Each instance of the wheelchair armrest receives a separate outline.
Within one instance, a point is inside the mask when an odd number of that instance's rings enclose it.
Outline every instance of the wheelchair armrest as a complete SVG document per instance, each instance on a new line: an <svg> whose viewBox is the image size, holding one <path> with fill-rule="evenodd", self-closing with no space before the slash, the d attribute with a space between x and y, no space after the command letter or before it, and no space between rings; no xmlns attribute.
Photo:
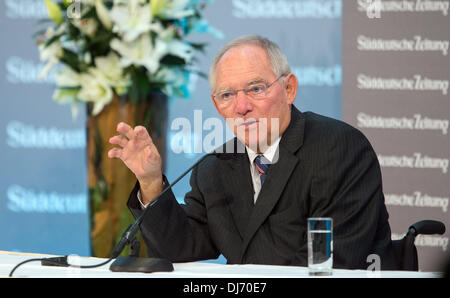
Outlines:
<svg viewBox="0 0 450 298"><path fill-rule="evenodd" d="M414 233L415 236L421 234L425 234L429 235L434 234L444 234L446 229L444 224L442 222L433 220L424 220L417 222L412 225L409 227L409 231Z"/></svg>

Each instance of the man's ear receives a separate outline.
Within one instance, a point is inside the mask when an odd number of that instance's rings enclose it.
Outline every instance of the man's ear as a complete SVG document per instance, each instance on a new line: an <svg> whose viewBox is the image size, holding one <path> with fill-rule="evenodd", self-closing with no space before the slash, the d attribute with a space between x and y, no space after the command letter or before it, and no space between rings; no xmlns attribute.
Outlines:
<svg viewBox="0 0 450 298"><path fill-rule="evenodd" d="M288 103L288 104L292 104L294 101L296 97L298 88L298 80L296 76L292 73L291 73L289 74L288 74L285 80L286 80L285 90L287 95Z"/></svg>

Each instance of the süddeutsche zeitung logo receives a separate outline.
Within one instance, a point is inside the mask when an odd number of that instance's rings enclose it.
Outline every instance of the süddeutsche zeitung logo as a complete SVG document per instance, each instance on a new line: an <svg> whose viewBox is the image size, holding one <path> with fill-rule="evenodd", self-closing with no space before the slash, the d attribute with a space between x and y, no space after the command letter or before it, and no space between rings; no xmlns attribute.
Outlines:
<svg viewBox="0 0 450 298"><path fill-rule="evenodd" d="M6 5L5 14L8 18L13 19L44 19L48 18L48 13L44 1L38 0L4 0ZM81 4L82 0L64 0L66 6L67 4L67 18L77 19L81 18ZM90 1L93 3L95 1Z"/></svg>
<svg viewBox="0 0 450 298"><path fill-rule="evenodd" d="M432 157L418 152L414 152L412 156L402 155L398 156L394 155L384 155L378 154L377 156L381 167L403 168L420 169L436 169L440 170L443 174L447 174L448 170L449 159L445 158Z"/></svg>
<svg viewBox="0 0 450 298"><path fill-rule="evenodd" d="M46 64L15 56L7 58L5 65L5 73L7 82L13 84L54 84L54 76L53 71L50 71L47 77L40 79L39 75L43 70Z"/></svg>
<svg viewBox="0 0 450 298"><path fill-rule="evenodd" d="M403 52L440 52L443 56L447 56L449 48L450 40L433 40L416 34L413 38L407 39L406 38L400 39L385 39L368 37L363 35L359 35L357 39L357 49L361 51L378 51L382 52L386 51Z"/></svg>
<svg viewBox="0 0 450 298"><path fill-rule="evenodd" d="M341 0L322 0L320 1L314 0L234 0L232 2L232 14L235 18L244 19L253 19L257 18L278 19L315 18L341 18L342 3Z"/></svg>
<svg viewBox="0 0 450 298"><path fill-rule="evenodd" d="M443 213L447 213L448 209L449 197L431 195L424 193L420 191L415 191L409 195L408 193L398 194L389 193L385 194L385 204L391 206L403 206L414 207L433 208L437 208L441 209Z"/></svg>
<svg viewBox="0 0 450 298"><path fill-rule="evenodd" d="M23 187L23 186L15 184L8 186L6 193L6 206L9 211L16 213L46 213L69 214L85 214L87 211L87 196L85 192L72 194L73 193L60 193L55 191L39 190Z"/></svg>
<svg viewBox="0 0 450 298"><path fill-rule="evenodd" d="M81 129L71 130L67 130L54 127L36 127L35 125L23 123L18 121L9 121L6 126L6 136L7 134L6 144L11 148L42 149L52 149L65 150L84 149L86 146L86 135L85 130Z"/></svg>
<svg viewBox="0 0 450 298"><path fill-rule="evenodd" d="M436 12L441 14L447 17L450 5L450 0L358 0L358 10L365 13L368 18L374 19L381 18L382 12L390 12L401 13L410 12L408 13L417 12Z"/></svg>
<svg viewBox="0 0 450 298"><path fill-rule="evenodd" d="M402 130L435 131L440 131L442 135L447 135L448 131L449 123L449 119L444 119L430 118L421 114L415 114L411 117L386 117L374 115L370 115L365 113L359 112L356 117L357 119L357 126L360 128L392 129L398 130Z"/></svg>
<svg viewBox="0 0 450 298"><path fill-rule="evenodd" d="M5 8L4 12L7 17L11 19L43 19L49 17L45 6L44 1L28 0L4 0Z"/></svg>
<svg viewBox="0 0 450 298"><path fill-rule="evenodd" d="M437 91L442 93L442 95L448 95L449 80L433 79L427 77L419 74L414 75L413 77L407 78L393 78L373 77L368 75L362 74L357 75L357 88L364 90L386 90L409 91Z"/></svg>

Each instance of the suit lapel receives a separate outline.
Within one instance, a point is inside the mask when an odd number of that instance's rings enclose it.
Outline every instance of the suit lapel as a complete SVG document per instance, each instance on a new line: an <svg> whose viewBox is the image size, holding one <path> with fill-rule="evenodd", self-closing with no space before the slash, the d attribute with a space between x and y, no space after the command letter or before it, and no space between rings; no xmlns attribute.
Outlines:
<svg viewBox="0 0 450 298"><path fill-rule="evenodd" d="M247 153L227 153L226 158L226 168L224 173L228 173L227 180L228 186L226 187L230 190L231 196L226 197L233 219L240 234L241 238L243 238L248 224L249 219L254 207L253 200L254 193Z"/></svg>
<svg viewBox="0 0 450 298"><path fill-rule="evenodd" d="M269 215L280 198L285 186L298 163L298 159L295 154L303 143L304 124L304 119L300 112L292 105L291 121L290 124L284 133L280 142L279 149L278 161L272 165L268 171L268 175L262 188L252 212L246 216L250 216L247 227L244 234L243 240L243 244L241 252L241 263L248 245L258 229Z"/></svg>

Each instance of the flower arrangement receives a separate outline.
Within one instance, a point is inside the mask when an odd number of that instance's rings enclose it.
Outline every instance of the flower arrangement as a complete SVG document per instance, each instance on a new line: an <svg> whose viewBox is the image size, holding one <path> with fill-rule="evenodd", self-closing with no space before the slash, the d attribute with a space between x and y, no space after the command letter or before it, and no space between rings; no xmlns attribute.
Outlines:
<svg viewBox="0 0 450 298"><path fill-rule="evenodd" d="M205 44L197 44L186 41L186 36L193 32L208 32L221 39L221 33L210 26L201 15L202 10L210 0L63 0L59 2L44 0L52 25L41 31L38 46L41 60L47 62L40 76L44 77L54 65L60 64L55 71L56 88L53 97L58 103L71 103L73 114L76 114L78 103L83 102L91 103L89 113L95 116L112 100L114 93L134 103L144 100L151 91L159 90L170 96L188 97L187 83L196 51L202 51Z"/></svg>

